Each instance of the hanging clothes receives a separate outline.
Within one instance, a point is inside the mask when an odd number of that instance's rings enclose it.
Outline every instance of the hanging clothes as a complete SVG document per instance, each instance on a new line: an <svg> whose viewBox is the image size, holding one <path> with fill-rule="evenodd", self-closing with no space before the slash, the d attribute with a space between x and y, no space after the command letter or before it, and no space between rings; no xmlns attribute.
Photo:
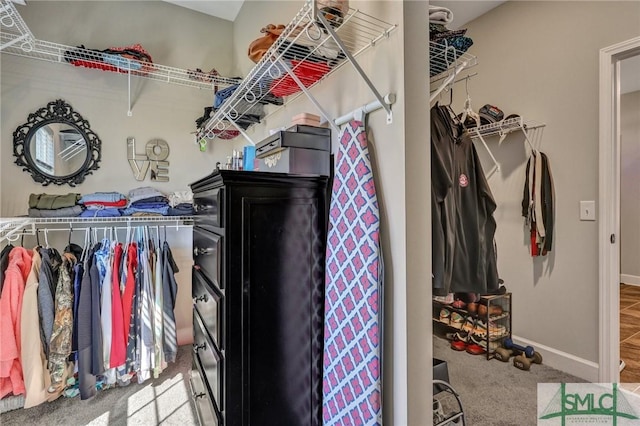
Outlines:
<svg viewBox="0 0 640 426"><path fill-rule="evenodd" d="M433 279L432 290L434 296L446 296L450 291L453 272L453 256L456 241L453 222L453 215L449 213L454 211L454 197L448 196L453 186L453 137L447 118L441 109L433 107L431 111L431 195L432 217L432 269Z"/></svg>
<svg viewBox="0 0 640 426"><path fill-rule="evenodd" d="M79 391L82 400L88 399L96 395L96 378L92 373L92 352L93 348L92 323L92 311L93 307L92 300L92 288L89 270L90 271L95 261L94 255L95 251L98 247L92 247L88 252L85 261L84 272L80 289L80 298L78 308L77 332L78 336L78 369Z"/></svg>
<svg viewBox="0 0 640 426"><path fill-rule="evenodd" d="M127 273L125 291L123 299L123 315L127 337L126 366L126 372L130 374L137 370L139 365L137 353L137 333L136 327L138 315L139 287L138 256L137 252L138 250L137 243L133 242L129 246L127 253Z"/></svg>
<svg viewBox="0 0 640 426"><path fill-rule="evenodd" d="M66 253L62 257L62 263L59 269L59 275L55 293L55 315L53 329L49 349L49 368L51 376L51 384L48 390L49 396L48 401L59 397L66 386L66 381L70 373L73 369L73 365L68 364L67 360L72 350L73 322L73 299L71 275L77 259L72 254Z"/></svg>
<svg viewBox="0 0 640 426"><path fill-rule="evenodd" d="M36 247L32 253L32 264L26 282L21 313L21 360L26 393L25 397L24 408L30 408L47 401L48 396L47 391L50 385L50 374L48 368L48 364L40 336L40 328L39 321L33 319L38 318L38 300L37 295L41 263L40 248Z"/></svg>
<svg viewBox="0 0 640 426"><path fill-rule="evenodd" d="M10 251L15 247L9 243L8 245L4 247L0 253L0 295L4 284L4 275L9 263L9 255Z"/></svg>
<svg viewBox="0 0 640 426"><path fill-rule="evenodd" d="M140 367L138 377L138 383L142 383L151 377L155 366L153 324L154 326L153 310L154 302L152 273L151 266L152 258L150 245L143 243L139 244L140 250L141 279L140 296L140 321L139 345Z"/></svg>
<svg viewBox="0 0 640 426"><path fill-rule="evenodd" d="M555 190L549 162L547 155L542 152L533 151L527 163L522 204L522 216L525 217L526 223L529 227L531 246L531 256L546 255L552 248L554 225Z"/></svg>
<svg viewBox="0 0 640 426"><path fill-rule="evenodd" d="M21 247L14 247L9 254L9 262L5 274L5 281L0 298L0 399L10 393L14 395L25 394L25 389L22 366L20 359L21 351L21 315L24 292L27 278L31 269L32 259L32 252Z"/></svg>
<svg viewBox="0 0 640 426"><path fill-rule="evenodd" d="M91 298L91 372L94 376L101 375L104 371L104 365L102 344L102 338L101 315L100 310L101 304L100 289L101 283L99 263L102 253L102 242L95 245L94 256L95 258L89 269L89 274Z"/></svg>
<svg viewBox="0 0 640 426"><path fill-rule="evenodd" d="M174 260L169 244L165 241L163 244L162 254L163 258L163 327L164 334L163 339L163 345L164 359L168 362L175 362L178 348L175 316L174 312L177 294L177 283L175 279L175 275L179 270L177 265Z"/></svg>
<svg viewBox="0 0 640 426"><path fill-rule="evenodd" d="M82 261L78 261L74 267L74 288L73 292L74 296L73 323L72 346L72 351L75 353L74 358L77 363L78 360L78 331L79 327L78 323L79 311L79 305L81 289L81 284L83 279L84 273L84 266Z"/></svg>
<svg viewBox="0 0 640 426"><path fill-rule="evenodd" d="M121 243L117 243L114 248L114 255L113 270L111 276L111 307L112 311L111 316L112 323L111 328L112 332L111 343L111 350L109 359L110 363L110 368L116 368L126 363L126 338L124 322L122 297L120 289L121 264L123 253L123 247Z"/></svg>
<svg viewBox="0 0 640 426"><path fill-rule="evenodd" d="M102 248L96 254L96 262L98 266L99 276L100 302L100 322L102 334L102 355L103 361L104 379L107 384L114 384L116 381L116 375L115 370L112 370L110 366L111 341L112 337L111 300L112 291L111 287L112 283L112 278L113 250L111 242L106 238L102 240Z"/></svg>
<svg viewBox="0 0 640 426"><path fill-rule="evenodd" d="M163 257L162 252L156 252L155 260L156 259L154 282L155 305L154 308L154 362L155 367L154 372L154 377L157 378L162 371L166 368L166 363L163 349L164 327L164 315L163 311L164 307L163 296ZM162 246L158 245L158 251L160 251Z"/></svg>
<svg viewBox="0 0 640 426"><path fill-rule="evenodd" d="M383 277L380 241L380 221L378 205L364 125L361 121L350 121L341 132L332 190L326 258L325 337L323 386L323 416L325 425L342 424L345 415L353 424L371 425L382 424L381 316L382 312L382 281Z"/></svg>
<svg viewBox="0 0 640 426"><path fill-rule="evenodd" d="M432 121L432 149L437 152L436 165L432 170L432 180L437 189L432 195L432 207L437 206L432 213L437 220L434 225L436 229L436 245L433 252L435 294L440 295L452 292L463 292L487 294L497 290L499 286L497 267L497 254L494 240L496 228L496 223L493 214L497 206L494 200L472 140L449 106L440 106L436 104L432 109L431 117ZM451 165L450 172L442 171Z"/></svg>
<svg viewBox="0 0 640 426"><path fill-rule="evenodd" d="M40 281L38 289L38 304L40 324L40 332L46 357L49 358L49 346L53 327L55 312L55 302L54 297L59 265L60 265L59 254L55 249L46 248L42 248L40 252L42 260L39 278Z"/></svg>

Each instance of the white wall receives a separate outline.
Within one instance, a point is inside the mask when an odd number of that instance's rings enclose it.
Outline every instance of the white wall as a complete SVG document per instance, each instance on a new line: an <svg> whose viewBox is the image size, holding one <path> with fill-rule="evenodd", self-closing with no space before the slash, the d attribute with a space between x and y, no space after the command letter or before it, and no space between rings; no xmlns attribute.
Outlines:
<svg viewBox="0 0 640 426"><path fill-rule="evenodd" d="M513 292L513 333L517 336L544 345L557 354L570 356L572 360L566 368L575 368L574 375L583 367L592 373L598 358L598 223L579 221L579 200L598 200L598 57L599 49L638 35L640 31L640 2L554 2L510 1L466 25L475 45L469 51L477 56L479 64L471 71L479 74L468 83L475 111L487 103L499 106L506 114L517 113L525 118L547 123L539 148L549 156L556 192L556 220L553 250L547 257L531 258L521 210L525 166L528 154L522 136L513 134L499 146L495 138L488 144L503 168L501 172L492 176L489 182L498 205L495 215L498 225L496 234L499 272L509 290ZM464 86L458 85L455 90L454 107L460 111L466 96ZM480 154L484 154L482 145L477 145Z"/></svg>
<svg viewBox="0 0 640 426"><path fill-rule="evenodd" d="M231 144L218 141L208 144L206 153L200 152L191 134L196 128L195 121L213 101L213 92L152 81L132 78L133 117L127 117L128 103L127 80L126 75L23 58L2 54L1 70L0 175L1 207L0 216L6 217L26 214L29 194L107 191L126 192L140 186L152 186L166 193L188 189L188 184L208 174L214 169L216 161L223 161L232 149ZM231 51L232 23L159 1L83 2L30 1L27 6L18 6L19 11L36 38L72 46L83 44L88 48L102 49L139 43L149 52L155 63L185 69L201 68L206 71L214 67L226 76L232 69ZM13 163L12 134L16 127L26 122L28 114L56 99L64 99L90 123L91 128L102 140L102 160L99 168L79 186L41 186ZM181 272L177 275L179 286L176 316L180 343L188 343L192 340L191 305L191 233L188 227L177 231L173 228L167 233ZM138 152L142 152L147 141L154 138L166 139L170 147L169 182L136 181L127 161L125 140L135 136Z"/></svg>
<svg viewBox="0 0 640 426"><path fill-rule="evenodd" d="M620 270L622 277L620 281L640 285L640 91L621 95L620 105L621 147L621 202L621 259Z"/></svg>

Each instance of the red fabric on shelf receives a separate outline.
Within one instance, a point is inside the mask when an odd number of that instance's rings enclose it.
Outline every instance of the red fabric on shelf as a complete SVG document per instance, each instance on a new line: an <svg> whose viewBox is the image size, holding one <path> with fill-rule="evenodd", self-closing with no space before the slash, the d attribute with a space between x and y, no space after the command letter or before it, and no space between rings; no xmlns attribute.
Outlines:
<svg viewBox="0 0 640 426"><path fill-rule="evenodd" d="M329 72L331 68L327 64L318 62L291 60L291 67L294 74L298 77L305 87L309 87L320 79ZM291 95L299 92L301 89L291 76L287 74L283 77L276 80L271 84L270 92L275 96L282 97Z"/></svg>

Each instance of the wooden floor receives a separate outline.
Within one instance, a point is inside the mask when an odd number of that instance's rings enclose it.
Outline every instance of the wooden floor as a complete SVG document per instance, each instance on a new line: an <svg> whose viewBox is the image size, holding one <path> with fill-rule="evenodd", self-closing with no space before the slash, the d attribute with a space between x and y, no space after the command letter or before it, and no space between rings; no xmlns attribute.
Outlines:
<svg viewBox="0 0 640 426"><path fill-rule="evenodd" d="M621 284L620 297L620 355L627 367L620 373L620 383L640 383L640 286L636 286Z"/></svg>

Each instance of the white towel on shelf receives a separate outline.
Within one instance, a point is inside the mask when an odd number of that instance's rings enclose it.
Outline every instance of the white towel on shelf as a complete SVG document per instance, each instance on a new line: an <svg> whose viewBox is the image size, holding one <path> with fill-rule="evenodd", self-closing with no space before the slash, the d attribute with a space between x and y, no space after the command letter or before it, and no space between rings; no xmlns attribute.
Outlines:
<svg viewBox="0 0 640 426"><path fill-rule="evenodd" d="M434 6L429 5L429 23L441 24L445 25L451 23L453 20L453 14L450 9L444 7Z"/></svg>

